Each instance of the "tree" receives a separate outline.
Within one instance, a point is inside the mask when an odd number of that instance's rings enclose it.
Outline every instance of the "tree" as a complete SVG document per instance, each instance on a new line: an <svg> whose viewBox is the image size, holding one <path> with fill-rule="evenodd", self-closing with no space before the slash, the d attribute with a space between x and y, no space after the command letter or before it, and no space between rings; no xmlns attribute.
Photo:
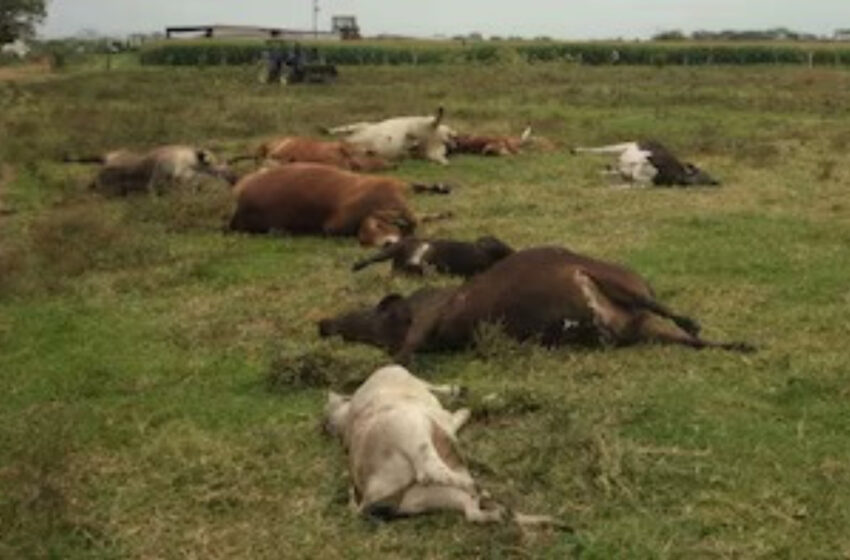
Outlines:
<svg viewBox="0 0 850 560"><path fill-rule="evenodd" d="M46 16L46 6L47 0L1 0L0 5L0 44L12 42L19 38L32 35L36 25L43 21Z"/></svg>
<svg viewBox="0 0 850 560"><path fill-rule="evenodd" d="M651 40L656 41L681 41L686 39L686 37L682 31L678 30L667 30L669 31L664 31L657 34L652 37Z"/></svg>

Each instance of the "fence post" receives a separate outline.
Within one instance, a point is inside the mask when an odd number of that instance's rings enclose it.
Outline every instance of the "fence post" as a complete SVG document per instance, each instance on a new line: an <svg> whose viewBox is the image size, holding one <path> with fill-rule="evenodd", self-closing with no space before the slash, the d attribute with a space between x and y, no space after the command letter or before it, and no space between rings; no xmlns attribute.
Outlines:
<svg viewBox="0 0 850 560"><path fill-rule="evenodd" d="M808 54L808 64L809 68L812 68L814 64L814 55L813 51L809 51Z"/></svg>

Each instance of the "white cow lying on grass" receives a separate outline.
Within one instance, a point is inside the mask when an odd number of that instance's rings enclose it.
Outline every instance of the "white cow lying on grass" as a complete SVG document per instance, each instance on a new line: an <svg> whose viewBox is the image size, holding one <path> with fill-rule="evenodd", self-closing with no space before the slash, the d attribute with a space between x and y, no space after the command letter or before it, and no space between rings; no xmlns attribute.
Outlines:
<svg viewBox="0 0 850 560"><path fill-rule="evenodd" d="M448 164L447 154L449 149L453 147L457 134L453 129L441 123L445 111L440 107L435 116L411 116L391 118L378 122L362 122L330 128L325 131L330 134L344 137L347 143L356 146L367 154L393 160L413 155L443 164Z"/></svg>
<svg viewBox="0 0 850 560"><path fill-rule="evenodd" d="M435 386L418 379L402 367L393 365L379 369L350 397L329 393L325 414L326 427L330 433L339 436L348 453L350 475L352 480L352 505L359 514L381 517L409 516L436 510L461 510L469 522L497 522L505 518L505 509L498 505L485 510L481 504L482 496L457 450L456 433L470 417L470 409L462 408L452 413L443 408L434 394L454 395L460 391L456 386ZM514 520L521 524L554 524L550 517L514 514Z"/></svg>

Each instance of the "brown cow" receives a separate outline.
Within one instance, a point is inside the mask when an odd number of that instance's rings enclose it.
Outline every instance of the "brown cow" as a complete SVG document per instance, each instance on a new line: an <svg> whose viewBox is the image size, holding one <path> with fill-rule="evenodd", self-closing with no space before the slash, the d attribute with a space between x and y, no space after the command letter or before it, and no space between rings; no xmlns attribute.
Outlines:
<svg viewBox="0 0 850 560"><path fill-rule="evenodd" d="M531 127L527 127L519 137L460 134L456 136L455 141L450 149L450 154L468 154L498 156L505 156L514 155L520 152L521 148L528 144L531 139Z"/></svg>
<svg viewBox="0 0 850 560"><path fill-rule="evenodd" d="M237 208L230 222L230 230L254 233L265 233L278 230L294 233L357 236L362 245L381 246L395 242L414 231L419 222L405 200L406 191L448 193L448 188L441 185L432 186L412 185L402 180L391 177L359 174L324 165L309 163L295 163L288 165L262 169L243 177L234 189L237 199Z"/></svg>
<svg viewBox="0 0 850 560"><path fill-rule="evenodd" d="M694 348L714 347L738 351L752 351L754 347L743 343L721 343L704 340L699 335L699 325L692 319L676 314L655 299L652 290L642 277L625 267L583 256L562 248L542 247L515 252L458 288L426 288L407 298L397 295L387 296L377 307L352 312L321 321L319 327L321 336L341 335L344 339L367 343L386 348L399 363L405 363L418 350L458 349L468 346L482 323L500 323L508 335L519 340L535 339L548 346L572 343L628 345L643 341L684 345Z"/></svg>
<svg viewBox="0 0 850 560"><path fill-rule="evenodd" d="M368 172L385 170L391 168L392 164L387 160L362 150L353 145L343 141L321 141L306 137L290 136L264 142L257 150L256 159L261 160L266 159L285 164L299 162L321 163L348 170Z"/></svg>

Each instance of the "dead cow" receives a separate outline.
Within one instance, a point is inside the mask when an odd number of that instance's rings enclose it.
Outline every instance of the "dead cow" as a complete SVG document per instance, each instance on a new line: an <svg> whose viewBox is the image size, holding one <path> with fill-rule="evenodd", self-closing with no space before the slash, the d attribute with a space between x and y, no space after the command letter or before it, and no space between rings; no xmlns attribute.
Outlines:
<svg viewBox="0 0 850 560"><path fill-rule="evenodd" d="M651 184L657 186L718 186L720 182L693 164L681 161L669 150L657 141L651 141L629 142L607 146L591 148L574 148L573 153L612 154L618 157L617 163L609 173L617 175L629 185L640 186L647 186Z"/></svg>
<svg viewBox="0 0 850 560"><path fill-rule="evenodd" d="M308 163L296 163L288 165L263 169L243 177L234 188L238 206L230 222L230 230L252 233L266 233L274 231L284 231L297 234L315 234L357 236L362 245L379 246L395 242L414 231L419 221L406 202L406 192L424 190L435 192L446 192L446 187L413 186L402 180L390 177L359 174L324 165Z"/></svg>
<svg viewBox="0 0 850 560"><path fill-rule="evenodd" d="M242 156L230 161L253 158L261 161L268 159L284 164L299 162L309 162L325 164L347 170L367 172L386 170L393 166L389 161L360 149L355 145L342 141L323 141L305 137L290 136L267 141L262 144L258 149L255 156Z"/></svg>
<svg viewBox="0 0 850 560"><path fill-rule="evenodd" d="M505 508L494 504L491 508L482 508L482 497L457 448L456 433L470 417L470 410L463 408L452 413L442 407L435 394L451 395L458 392L457 386L436 386L422 381L400 366L387 366L376 371L349 397L329 392L325 415L325 427L332 434L338 436L347 452L351 486L351 506L361 515L389 518L414 515L440 510L461 511L469 522L499 522L505 518ZM513 519L521 524L554 524L550 517L514 514Z"/></svg>
<svg viewBox="0 0 850 560"><path fill-rule="evenodd" d="M347 340L363 342L386 348L399 363L406 363L413 353L422 350L461 349L471 345L478 328L484 323L500 323L507 335L519 340L537 340L547 346L575 343L625 345L643 342L679 344L695 348L713 347L737 351L753 351L749 344L711 342L700 337L698 322L677 314L656 300L648 283L636 273L622 266L586 257L559 247L542 247L516 252L457 288L426 288L406 298L396 294L384 298L377 307L362 309L321 321L318 328L322 336L340 335Z"/></svg>
<svg viewBox="0 0 850 560"><path fill-rule="evenodd" d="M170 186L177 184L186 184L204 175L222 179L231 184L236 183L236 177L227 164L219 163L216 157L209 150L183 145L169 145L156 148L146 153L140 153L127 150L112 151L100 156L74 158L65 156L64 161L71 163L97 163L102 165L90 187L104 194L115 195L125 195L138 192L152 192L161 193Z"/></svg>
<svg viewBox="0 0 850 560"><path fill-rule="evenodd" d="M457 133L446 125L442 124L444 109L440 107L435 116L416 116L398 117L376 122L360 122L327 129L327 133L343 136L345 141L367 152L389 160L395 160L410 156L420 157L443 164L449 164L446 155L453 144Z"/></svg>
<svg viewBox="0 0 850 560"><path fill-rule="evenodd" d="M460 134L456 137L454 144L450 150L450 154L468 154L498 156L507 156L516 154L531 141L531 127L527 127L519 137Z"/></svg>
<svg viewBox="0 0 850 560"><path fill-rule="evenodd" d="M374 263L392 260L392 267L394 271L423 275L425 270L431 268L442 274L470 277L487 269L499 260L513 253L513 249L502 241L492 236L482 237L473 242L467 242L445 239L421 239L410 236L382 249L374 255L358 262L353 267L353 271L358 271Z"/></svg>

